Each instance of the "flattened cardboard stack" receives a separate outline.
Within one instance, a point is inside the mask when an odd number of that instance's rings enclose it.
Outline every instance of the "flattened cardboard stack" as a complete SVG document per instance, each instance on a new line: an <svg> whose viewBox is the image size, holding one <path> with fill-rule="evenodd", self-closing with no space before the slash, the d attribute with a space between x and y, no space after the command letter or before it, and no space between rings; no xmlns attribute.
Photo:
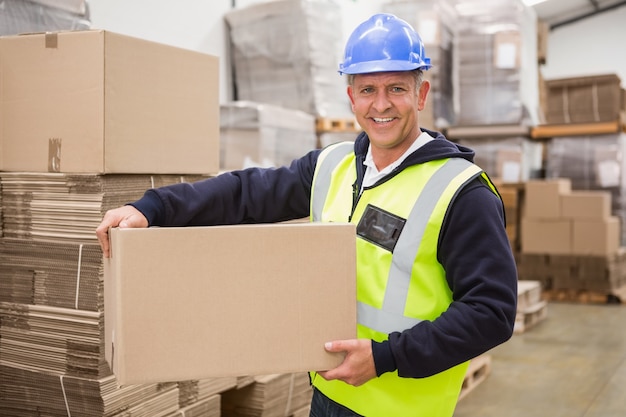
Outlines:
<svg viewBox="0 0 626 417"><path fill-rule="evenodd" d="M224 15L229 29L237 100L247 100L260 103L267 103L306 112L316 116L338 118L353 116L345 90L345 79L339 76L337 72L340 57L342 53L341 14L340 6L332 1L278 0L265 2L231 10Z"/></svg>
<svg viewBox="0 0 626 417"><path fill-rule="evenodd" d="M3 0L0 15L0 36L13 35L24 33L31 33L64 30L85 30L90 28L90 18L86 4L86 0L33 0L29 1L19 0Z"/></svg>
<svg viewBox="0 0 626 417"><path fill-rule="evenodd" d="M103 415L111 415L124 409L147 410L178 410L178 389L163 390L156 384L137 385L120 389L106 361L103 349L104 333L104 302L102 252L95 240L94 230L106 210L138 198L149 188L203 177L171 175L107 175L0 172L5 218L5 236L0 241L0 349L0 365L4 366L0 379L0 394L7 394L0 407L0 413L23 411L25 416L40 401L54 408L55 402L65 394L69 405L60 404L57 415L79 414L82 406L91 411L101 410ZM72 382L86 389L70 389ZM33 385L39 394L32 396Z"/></svg>
<svg viewBox="0 0 626 417"><path fill-rule="evenodd" d="M238 101L220 105L220 169L225 171L246 168L252 166L273 167L285 165L289 165L293 159L300 157L316 147L315 117L309 113L264 103L257 103L245 101Z"/></svg>
<svg viewBox="0 0 626 417"><path fill-rule="evenodd" d="M139 198L148 188L205 178L218 171L217 98L211 93L217 90L217 58L102 31L81 31L0 37L0 64L3 72L0 101L0 210L2 214L0 253L0 415L23 416L41 415L160 416L177 412L181 408L178 385L173 382L120 387L104 358L104 298L102 254L93 232L107 210ZM115 142L125 147L140 143L141 153L126 149L116 153ZM136 57L148 66L161 62L145 72L132 65ZM147 114L160 120L156 125L143 117ZM188 101L191 108L182 108L176 100ZM212 400L213 411L219 413L219 404ZM177 75L184 67L187 77ZM134 74L142 74L133 83Z"/></svg>
<svg viewBox="0 0 626 417"><path fill-rule="evenodd" d="M539 121L539 89L537 59L537 18L533 9L516 0L452 0L456 5L459 16L458 35L459 89L458 95L460 102L457 124L462 126L498 124L517 124L536 125Z"/></svg>
<svg viewBox="0 0 626 417"><path fill-rule="evenodd" d="M290 374L277 374L265 375L256 377L254 383L242 388L225 392L222 397L222 409L224 417L270 417L308 415L312 391L310 387L308 373L292 373Z"/></svg>
<svg viewBox="0 0 626 417"><path fill-rule="evenodd" d="M609 122L620 120L620 113L623 109L621 81L617 74L602 74L596 75L545 80L547 95L547 107L545 111L546 122L550 124Z"/></svg>

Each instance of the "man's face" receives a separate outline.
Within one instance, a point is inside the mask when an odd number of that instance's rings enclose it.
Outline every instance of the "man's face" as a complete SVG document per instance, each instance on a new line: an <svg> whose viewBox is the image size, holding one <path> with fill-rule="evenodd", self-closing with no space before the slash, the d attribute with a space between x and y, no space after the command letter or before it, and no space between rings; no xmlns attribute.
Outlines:
<svg viewBox="0 0 626 417"><path fill-rule="evenodd" d="M419 136L418 114L424 107L430 85L427 81L423 81L418 91L416 87L416 79L411 72L382 72L381 73L359 74L355 76L352 85L348 86L348 92L354 112L358 122L368 135L372 146L383 149L406 148Z"/></svg>

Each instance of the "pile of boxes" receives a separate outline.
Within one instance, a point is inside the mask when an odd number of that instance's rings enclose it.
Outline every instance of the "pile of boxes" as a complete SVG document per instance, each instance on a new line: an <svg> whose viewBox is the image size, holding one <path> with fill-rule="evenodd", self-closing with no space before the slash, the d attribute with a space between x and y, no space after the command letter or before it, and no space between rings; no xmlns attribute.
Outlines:
<svg viewBox="0 0 626 417"><path fill-rule="evenodd" d="M521 252L518 266L520 279L529 280L539 280L545 290L581 290L608 293L626 284L624 269L624 256L620 242L621 230L621 223L619 218L611 214L611 194L605 191L586 191L572 190L571 181L566 178L527 181L525 188L525 204L521 226Z"/></svg>
<svg viewBox="0 0 626 417"><path fill-rule="evenodd" d="M105 211L140 197L148 188L209 177L218 172L218 101L212 92L217 90L218 58L174 48L108 32L95 30L8 36L0 39L1 94L0 101L0 176L3 228L0 249L0 414L7 415L15 413L58 415L84 414L113 416L125 410L138 412L156 407L176 412L180 407L177 382L120 387L104 358L104 283L102 255L94 231Z"/></svg>

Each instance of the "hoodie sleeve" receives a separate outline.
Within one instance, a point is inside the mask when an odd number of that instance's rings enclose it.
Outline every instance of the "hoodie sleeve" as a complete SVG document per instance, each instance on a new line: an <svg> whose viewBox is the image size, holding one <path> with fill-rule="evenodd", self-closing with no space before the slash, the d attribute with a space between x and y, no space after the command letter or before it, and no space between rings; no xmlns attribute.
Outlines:
<svg viewBox="0 0 626 417"><path fill-rule="evenodd" d="M446 272L446 277L453 294L453 302L446 311L433 321L423 321L409 330L389 334L389 340L382 343L372 342L373 353L378 375L397 369L399 376L418 378L433 375L481 354L509 339L512 335L516 312L517 292L517 269L505 230L503 209L500 199L479 180L475 180L459 194L446 217L439 240L438 257Z"/></svg>
<svg viewBox="0 0 626 417"><path fill-rule="evenodd" d="M282 221L306 217L309 213L309 205L312 179L319 150L314 150L301 158L293 161L290 166L275 168L252 168L224 173L215 177L191 183L181 183L148 190L141 199L130 204L143 213L148 220L150 226L202 226L247 223L265 223Z"/></svg>

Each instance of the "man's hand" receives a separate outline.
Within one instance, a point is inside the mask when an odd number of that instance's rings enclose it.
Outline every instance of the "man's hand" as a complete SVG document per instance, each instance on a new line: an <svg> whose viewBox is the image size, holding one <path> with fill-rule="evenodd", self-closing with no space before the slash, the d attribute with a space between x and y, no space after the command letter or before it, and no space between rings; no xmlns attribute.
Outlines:
<svg viewBox="0 0 626 417"><path fill-rule="evenodd" d="M371 340L367 339L352 339L329 342L325 343L325 349L330 352L346 352L346 356L341 364L337 367L331 370L319 372L317 373L327 380L331 380L338 379L354 386L359 386L376 377L376 371L371 348Z"/></svg>
<svg viewBox="0 0 626 417"><path fill-rule="evenodd" d="M127 205L106 212L101 223L96 229L96 234L102 250L104 257L110 257L109 238L108 234L109 228L115 227L124 228L143 228L148 227L148 221L142 213L132 206Z"/></svg>

